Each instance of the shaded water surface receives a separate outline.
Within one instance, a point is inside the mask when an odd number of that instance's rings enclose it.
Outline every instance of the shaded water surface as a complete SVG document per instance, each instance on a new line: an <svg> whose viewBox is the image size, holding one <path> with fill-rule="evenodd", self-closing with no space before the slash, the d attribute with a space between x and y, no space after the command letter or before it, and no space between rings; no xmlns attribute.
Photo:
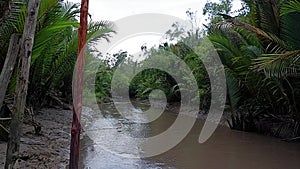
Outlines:
<svg viewBox="0 0 300 169"><path fill-rule="evenodd" d="M142 124L134 123L124 118L114 109L112 105L101 106L101 113L98 113L86 110L83 119L86 132L81 142L81 168L104 169L143 169L147 168L154 169L166 168L175 169L300 169L300 143L287 143L275 138L263 136L257 134L235 131L223 126L219 127L208 141L202 144L198 144L198 138L204 122L201 120L197 120L193 128L180 144L165 153L149 158L135 158L139 156L140 144L127 137L121 137L124 135L141 138L154 136L166 130L174 122L177 117L175 112L165 111L159 119L147 124ZM140 112L148 108L141 104L135 109L129 111L138 118L145 118Z"/></svg>

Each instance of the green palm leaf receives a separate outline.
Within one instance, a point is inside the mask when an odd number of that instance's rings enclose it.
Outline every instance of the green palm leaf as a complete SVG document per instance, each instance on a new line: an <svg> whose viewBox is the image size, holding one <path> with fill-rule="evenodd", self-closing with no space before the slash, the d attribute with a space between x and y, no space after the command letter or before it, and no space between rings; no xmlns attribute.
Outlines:
<svg viewBox="0 0 300 169"><path fill-rule="evenodd" d="M298 0L292 0L284 4L283 5L281 9L281 11L280 15L282 16L292 13L296 12L300 13L300 1Z"/></svg>

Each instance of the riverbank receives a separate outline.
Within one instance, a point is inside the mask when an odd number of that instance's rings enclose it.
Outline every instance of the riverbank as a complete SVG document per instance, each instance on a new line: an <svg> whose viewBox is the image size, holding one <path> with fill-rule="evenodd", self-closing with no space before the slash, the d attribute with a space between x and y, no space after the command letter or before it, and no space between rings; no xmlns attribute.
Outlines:
<svg viewBox="0 0 300 169"><path fill-rule="evenodd" d="M34 132L34 126L27 124L23 124L23 135L21 139L20 151L21 153L20 157L16 163L15 168L22 169L26 168L35 169L46 169L50 168L57 169L65 169L69 161L69 153L70 131L72 119L72 111L68 110L56 109L43 109L40 111L36 112L36 121L40 123L42 127L40 134L36 135ZM0 144L0 168L4 168L6 148L6 143L2 142Z"/></svg>
<svg viewBox="0 0 300 169"><path fill-rule="evenodd" d="M46 168L63 169L67 168L69 161L69 154L70 132L72 117L72 111L54 108L51 109L47 108L40 111L36 112L36 121L40 123L42 127L40 134L36 135L34 132L34 126L27 124L23 124L23 136L21 140L21 154L20 158L17 162L15 168L46 169ZM98 119L93 116L94 112L89 108L85 107L82 116L83 127L90 126L94 119ZM246 132L233 131L229 130L226 121L228 114L224 113L221 121L221 125L223 129L230 133L239 133L237 139L239 144L239 139L244 140L240 136L246 135ZM167 118L174 118L180 107L180 103L171 103L173 104L168 104L166 109L171 115ZM0 168L4 168L6 147L6 143L0 141ZM162 118L166 123L156 123L151 126L157 131L163 130L159 124L165 125L174 122L171 120ZM112 115L117 114L116 110L109 108L113 106L113 103L108 103L103 109L104 113L108 113ZM264 136L256 136L257 134L253 133L247 135L252 135L259 138L275 140L281 144L287 144L277 139L271 138ZM203 121L206 119L207 113L202 112L198 116L199 121ZM145 104L144 108L147 108L148 102L146 101L137 101L136 104ZM94 149L93 142L92 140L87 146L83 146L83 150L87 147L93 147L90 149ZM197 127L197 135L202 125ZM82 157L82 159L89 155L85 154ZM156 129L155 125L159 125L160 127ZM124 127L125 132L128 128ZM247 139L243 141L250 142ZM192 153L197 154L197 151ZM255 142L256 138L252 140ZM142 132L147 133L148 131ZM119 131L122 131L120 128Z"/></svg>
<svg viewBox="0 0 300 169"><path fill-rule="evenodd" d="M172 103L168 103L165 110L166 110L175 114L178 114L179 112L181 103L179 102L170 102ZM230 119L230 113L225 111L224 111L221 118L219 122L218 121L214 121L220 125L224 126L229 127L227 120ZM208 112L204 111L199 111L198 116L197 114L197 119L204 120L206 120L208 115ZM133 104L143 104L149 106L150 106L150 104L148 100L135 100L134 99ZM159 105L160 104L159 101L155 104Z"/></svg>

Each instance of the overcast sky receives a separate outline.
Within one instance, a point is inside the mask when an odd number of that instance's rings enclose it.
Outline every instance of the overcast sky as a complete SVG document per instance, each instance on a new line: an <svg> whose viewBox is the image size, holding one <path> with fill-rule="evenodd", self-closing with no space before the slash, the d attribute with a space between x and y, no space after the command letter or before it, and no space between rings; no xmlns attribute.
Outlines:
<svg viewBox="0 0 300 169"><path fill-rule="evenodd" d="M121 18L135 14L146 13L161 13L175 16L184 19L186 18L186 10L190 8L194 11L197 10L199 14L202 14L202 10L207 0L90 0L89 8L90 12L95 20L109 20L113 21ZM239 8L240 4L239 0L235 0L234 5L234 9ZM68 1L77 3L81 2L81 0L68 0ZM218 2L218 0L209 0L213 2Z"/></svg>
<svg viewBox="0 0 300 169"><path fill-rule="evenodd" d="M186 19L186 12L190 7L192 11L198 11L198 17L204 21L202 14L202 10L207 0L89 0L89 13L91 14L94 21L100 20L104 20L115 21L124 17L136 14L149 13L158 13L170 15L178 17L182 19ZM113 51L117 51L121 49L127 50L130 53L136 52L140 50L140 46L146 43L149 48L155 44L159 43L160 37L154 37L148 36L146 37L136 37L125 41L116 47ZM233 7L234 10L240 8L241 4L239 0L234 0ZM68 0L68 1L77 3L81 3L81 0ZM213 2L218 2L218 0L209 0ZM133 43L136 45L131 45Z"/></svg>

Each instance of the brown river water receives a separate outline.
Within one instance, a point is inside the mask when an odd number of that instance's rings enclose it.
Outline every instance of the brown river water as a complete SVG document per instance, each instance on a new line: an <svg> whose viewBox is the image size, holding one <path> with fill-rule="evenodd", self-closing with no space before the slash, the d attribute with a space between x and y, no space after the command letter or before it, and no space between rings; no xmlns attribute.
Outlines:
<svg viewBox="0 0 300 169"><path fill-rule="evenodd" d="M203 120L197 120L194 126L188 134L179 144L163 154L145 158L139 158L140 143L126 137L122 137L122 135L128 135L132 137L142 138L154 136L164 131L170 127L177 117L176 113L170 111L166 111L156 120L150 123L144 124L133 123L123 117L111 105L101 106L101 112L93 111L86 109L83 115L84 126L85 134L82 139L81 144L81 168L102 169L144 169L148 168L153 169L246 169L300 169L300 143L289 143L276 138L264 136L257 134L232 130L225 126L219 126L209 140L202 144L198 142L199 135L204 122ZM137 115L147 107L140 105L134 110L128 110L136 113ZM137 118L143 118L141 115Z"/></svg>

